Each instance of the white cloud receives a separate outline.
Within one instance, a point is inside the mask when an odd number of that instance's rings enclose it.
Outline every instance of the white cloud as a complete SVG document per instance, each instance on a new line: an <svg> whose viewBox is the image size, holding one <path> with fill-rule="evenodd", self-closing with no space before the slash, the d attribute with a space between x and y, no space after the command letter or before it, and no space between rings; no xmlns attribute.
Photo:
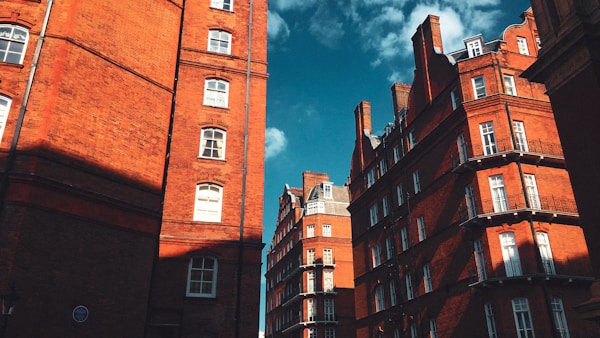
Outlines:
<svg viewBox="0 0 600 338"><path fill-rule="evenodd" d="M283 18L276 12L268 11L268 38L272 40L278 39L281 40L286 40L290 34L290 30L287 24Z"/></svg>
<svg viewBox="0 0 600 338"><path fill-rule="evenodd" d="M274 8L281 11L292 10L304 10L313 6L318 3L318 0L273 0L268 3Z"/></svg>
<svg viewBox="0 0 600 338"><path fill-rule="evenodd" d="M272 127L266 129L266 138L265 155L265 159L269 159L278 155L286 149L287 143L287 139L284 132L276 128Z"/></svg>
<svg viewBox="0 0 600 338"><path fill-rule="evenodd" d="M326 1L320 5L315 13L310 20L309 32L321 43L326 46L331 48L335 48L342 37L343 37L344 33L342 22L330 12L330 11Z"/></svg>

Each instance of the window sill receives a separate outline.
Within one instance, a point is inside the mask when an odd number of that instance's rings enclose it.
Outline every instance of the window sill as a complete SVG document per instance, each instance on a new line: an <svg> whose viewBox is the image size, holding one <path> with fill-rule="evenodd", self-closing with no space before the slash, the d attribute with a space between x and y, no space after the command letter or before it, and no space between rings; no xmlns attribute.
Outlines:
<svg viewBox="0 0 600 338"><path fill-rule="evenodd" d="M5 62L0 62L0 66L4 66L13 68L22 69L24 68L24 65L22 64L17 64Z"/></svg>

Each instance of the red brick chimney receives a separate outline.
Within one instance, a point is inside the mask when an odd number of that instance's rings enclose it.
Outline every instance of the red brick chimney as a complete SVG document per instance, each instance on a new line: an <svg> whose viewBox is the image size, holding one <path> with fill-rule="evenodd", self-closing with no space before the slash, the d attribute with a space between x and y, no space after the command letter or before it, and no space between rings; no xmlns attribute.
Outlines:
<svg viewBox="0 0 600 338"><path fill-rule="evenodd" d="M329 181L329 177L327 173L319 173L315 172L305 171L303 174L303 197L305 201L308 200L310 192L315 186L321 183Z"/></svg>
<svg viewBox="0 0 600 338"><path fill-rule="evenodd" d="M395 120L398 123L400 119L400 113L403 109L408 108L408 100L411 86L407 84L395 83L391 88L392 93L393 105Z"/></svg>
<svg viewBox="0 0 600 338"><path fill-rule="evenodd" d="M415 71L415 80L420 77L424 87L423 89L426 103L430 103L432 99L431 87L429 78L428 61L432 55L443 53L442 40L439 20L439 16L429 15L427 18L422 24L418 26L417 31L412 37L416 70Z"/></svg>

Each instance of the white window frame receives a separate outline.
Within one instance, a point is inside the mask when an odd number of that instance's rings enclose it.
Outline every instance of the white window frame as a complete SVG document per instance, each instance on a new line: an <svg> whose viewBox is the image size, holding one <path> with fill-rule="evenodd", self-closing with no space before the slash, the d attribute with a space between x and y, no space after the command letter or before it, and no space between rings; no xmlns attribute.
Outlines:
<svg viewBox="0 0 600 338"><path fill-rule="evenodd" d="M410 326L410 330L411 338L418 338L418 330L417 325L416 323L412 323Z"/></svg>
<svg viewBox="0 0 600 338"><path fill-rule="evenodd" d="M551 305L556 325L556 329L558 332L561 338L570 338L570 334L569 331L566 317L562 300L557 297L551 297Z"/></svg>
<svg viewBox="0 0 600 338"><path fill-rule="evenodd" d="M375 268L381 265L381 248L379 244L376 244L372 246L371 250L372 256L372 260L373 268Z"/></svg>
<svg viewBox="0 0 600 338"><path fill-rule="evenodd" d="M7 121L8 115L11 107L12 101L9 97L2 95L0 95L0 142L1 142Z"/></svg>
<svg viewBox="0 0 600 338"><path fill-rule="evenodd" d="M316 321L317 317L317 305L315 299L311 298L307 299L307 321ZM316 334L315 337L316 338Z"/></svg>
<svg viewBox="0 0 600 338"><path fill-rule="evenodd" d="M474 190L471 184L468 184L465 188L465 200L466 202L468 215L469 219L473 218L477 216L477 209L476 202L474 194Z"/></svg>
<svg viewBox="0 0 600 338"><path fill-rule="evenodd" d="M515 146L516 150L528 152L529 151L528 146L528 144L523 121L513 121L513 129L515 137L516 142Z"/></svg>
<svg viewBox="0 0 600 338"><path fill-rule="evenodd" d="M482 42L480 38L476 38L476 39L466 42L466 45L468 53L469 58L475 57L483 54Z"/></svg>
<svg viewBox="0 0 600 338"><path fill-rule="evenodd" d="M498 213L501 212L505 212L509 210L509 206L502 173L497 175L489 176L489 181L491 193L493 201L494 212Z"/></svg>
<svg viewBox="0 0 600 338"><path fill-rule="evenodd" d="M412 284L412 278L411 273L406 273L405 278L406 289L407 295L407 300L412 300L414 297L414 292Z"/></svg>
<svg viewBox="0 0 600 338"><path fill-rule="evenodd" d="M409 243L407 229L406 227L402 227L400 232L401 236L401 247L403 251L404 251L408 250L409 246Z"/></svg>
<svg viewBox="0 0 600 338"><path fill-rule="evenodd" d="M521 264L518 249L516 242L515 237L513 232L504 232L499 235L504 263L506 273L506 277L521 276L522 274Z"/></svg>
<svg viewBox="0 0 600 338"><path fill-rule="evenodd" d="M378 205L379 204L375 203L369 208L370 224L372 226L376 225L379 221L378 209Z"/></svg>
<svg viewBox="0 0 600 338"><path fill-rule="evenodd" d="M518 49L520 54L525 55L530 55L528 46L527 41L528 40L524 37L518 36L515 38L517 39L517 43Z"/></svg>
<svg viewBox="0 0 600 338"><path fill-rule="evenodd" d="M308 338L317 338L317 329L315 328L309 328L308 331Z"/></svg>
<svg viewBox="0 0 600 338"><path fill-rule="evenodd" d="M460 94L457 86L451 90L450 95L451 99L452 109L455 110L460 106L461 102Z"/></svg>
<svg viewBox="0 0 600 338"><path fill-rule="evenodd" d="M333 188L331 183L323 183L323 194L324 198L331 199L333 196L332 190Z"/></svg>
<svg viewBox="0 0 600 338"><path fill-rule="evenodd" d="M487 96L487 92L484 75L480 75L472 78L472 82L474 93L474 98L477 99L483 98Z"/></svg>
<svg viewBox="0 0 600 338"><path fill-rule="evenodd" d="M425 264L423 267L423 275L424 287L425 293L428 293L432 291L433 290L432 285L432 281L430 269L430 265L429 264Z"/></svg>
<svg viewBox="0 0 600 338"><path fill-rule="evenodd" d="M387 217L388 216L390 211L389 204L389 199L388 195L387 195L382 198L382 206L383 218Z"/></svg>
<svg viewBox="0 0 600 338"><path fill-rule="evenodd" d="M323 264L329 265L333 264L333 253L331 248L323 248Z"/></svg>
<svg viewBox="0 0 600 338"><path fill-rule="evenodd" d="M228 108L229 82L225 80L217 78L211 78L205 80L204 94L203 105L215 107L220 108Z"/></svg>
<svg viewBox="0 0 600 338"><path fill-rule="evenodd" d="M227 11L233 11L233 4L234 0L211 0L211 2L210 7Z"/></svg>
<svg viewBox="0 0 600 338"><path fill-rule="evenodd" d="M225 160L226 138L226 133L224 130L217 128L202 128L201 133L200 146L199 157L203 158L212 159Z"/></svg>
<svg viewBox="0 0 600 338"><path fill-rule="evenodd" d="M419 216L417 219L418 234L419 242L424 241L427 237L426 231L425 227L424 216Z"/></svg>
<svg viewBox="0 0 600 338"><path fill-rule="evenodd" d="M375 289L375 311L377 312L385 310L385 299L384 286L382 285L378 285Z"/></svg>
<svg viewBox="0 0 600 338"><path fill-rule="evenodd" d="M536 181L535 175L531 174L524 174L524 179L530 208L540 210L541 208L541 203Z"/></svg>
<svg viewBox="0 0 600 338"><path fill-rule="evenodd" d="M390 302L390 306L395 306L397 303L397 298L395 282L394 280L391 280L389 283Z"/></svg>
<svg viewBox="0 0 600 338"><path fill-rule="evenodd" d="M546 274L551 275L555 275L556 273L552 252L548 235L547 233L539 230L536 234L536 238L538 247L543 265L544 270Z"/></svg>
<svg viewBox="0 0 600 338"><path fill-rule="evenodd" d="M461 132L457 137L457 145L459 157L459 163L462 164L467 162L468 161L468 157L467 146L465 138L464 133Z"/></svg>
<svg viewBox="0 0 600 338"><path fill-rule="evenodd" d="M398 184L396 187L397 198L398 202L398 206L400 206L404 204L404 194L402 184Z"/></svg>
<svg viewBox="0 0 600 338"><path fill-rule="evenodd" d="M315 249L311 248L306 250L306 264L309 265L315 264Z"/></svg>
<svg viewBox="0 0 600 338"><path fill-rule="evenodd" d="M474 254L475 262L477 270L478 277L478 281L483 281L487 280L487 273L484 254L481 239L476 239L473 244L474 248Z"/></svg>
<svg viewBox="0 0 600 338"><path fill-rule="evenodd" d="M311 225L307 225L306 236L306 238L310 238L315 237L315 225L313 224L309 224Z"/></svg>
<svg viewBox="0 0 600 338"><path fill-rule="evenodd" d="M10 24L0 24L0 41L4 41L7 42L6 49L0 50L0 62L4 62L12 64L23 64L24 57L26 52L29 36L29 31L26 27ZM15 59L18 58L18 61Z"/></svg>
<svg viewBox="0 0 600 338"><path fill-rule="evenodd" d="M437 327L436 320L435 318L431 318L429 321L429 337L432 338L438 338Z"/></svg>
<svg viewBox="0 0 600 338"><path fill-rule="evenodd" d="M215 298L216 296L218 265L218 260L209 256L197 256L190 259L188 266L188 274L186 290L186 297L207 298ZM199 283L199 288L197 292L192 291L192 288ZM203 292L204 286L207 284L209 290ZM207 266L206 263L210 261L213 266Z"/></svg>
<svg viewBox="0 0 600 338"><path fill-rule="evenodd" d="M335 319L335 304L334 299L328 298L324 300L324 317L325 321L334 321Z"/></svg>
<svg viewBox="0 0 600 338"><path fill-rule="evenodd" d="M408 140L409 150L411 150L416 146L417 142L416 131L413 129L409 131L408 136Z"/></svg>
<svg viewBox="0 0 600 338"><path fill-rule="evenodd" d="M324 292L333 292L334 290L334 284L333 271L328 270L323 272L323 287Z"/></svg>
<svg viewBox="0 0 600 338"><path fill-rule="evenodd" d="M208 43L208 51L217 53L222 54L227 54L227 55L231 54L231 48L232 34L224 30L212 29L214 30L209 30Z"/></svg>
<svg viewBox="0 0 600 338"><path fill-rule="evenodd" d="M325 237L331 237L332 235L332 228L331 224L322 224L322 236Z"/></svg>
<svg viewBox="0 0 600 338"><path fill-rule="evenodd" d="M416 170L412 173L413 181L413 183L414 193L417 194L420 192L421 192L421 184L420 179L419 172L420 171Z"/></svg>
<svg viewBox="0 0 600 338"><path fill-rule="evenodd" d="M372 186L375 183L376 179L376 175L375 168L371 168L367 173L367 188Z"/></svg>
<svg viewBox="0 0 600 338"><path fill-rule="evenodd" d="M395 145L393 148L393 156L394 164L396 164L400 159L401 158L399 145Z"/></svg>
<svg viewBox="0 0 600 338"><path fill-rule="evenodd" d="M335 327L325 327L325 337L323 338L335 338Z"/></svg>
<svg viewBox="0 0 600 338"><path fill-rule="evenodd" d="M379 176L381 177L385 176L384 175L387 171L387 163L385 159L386 158L381 158L379 162Z"/></svg>
<svg viewBox="0 0 600 338"><path fill-rule="evenodd" d="M488 338L498 338L495 320L494 316L493 307L491 303L485 303L484 306L484 310L486 318L486 322L488 331Z"/></svg>
<svg viewBox="0 0 600 338"><path fill-rule="evenodd" d="M498 151L495 135L494 126L493 121L489 121L479 124L482 141L482 144L484 152L484 155L491 155L497 153Z"/></svg>
<svg viewBox="0 0 600 338"><path fill-rule="evenodd" d="M212 183L201 183L196 186L196 191L193 221L210 222L221 222L221 218L223 197L223 187Z"/></svg>
<svg viewBox="0 0 600 338"><path fill-rule="evenodd" d="M386 240L386 257L388 261L394 257L394 248L393 237L387 237Z"/></svg>
<svg viewBox="0 0 600 338"><path fill-rule="evenodd" d="M306 291L309 292L314 292L316 291L315 276L315 272L313 271L308 271L307 274L307 286Z"/></svg>
<svg viewBox="0 0 600 338"><path fill-rule="evenodd" d="M516 96L517 96L517 92L515 83L514 78L512 75L506 75L506 74L502 77L504 77L505 93L509 95Z"/></svg>
<svg viewBox="0 0 600 338"><path fill-rule="evenodd" d="M532 322L528 304L527 298L512 298L512 304L514 317L517 333L518 338L535 338L534 328Z"/></svg>

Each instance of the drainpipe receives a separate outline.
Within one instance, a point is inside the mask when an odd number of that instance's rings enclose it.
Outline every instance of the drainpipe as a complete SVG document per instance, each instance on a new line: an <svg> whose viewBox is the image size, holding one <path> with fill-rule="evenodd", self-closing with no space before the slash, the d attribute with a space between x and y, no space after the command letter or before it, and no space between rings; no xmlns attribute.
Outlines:
<svg viewBox="0 0 600 338"><path fill-rule="evenodd" d="M43 43L46 35L47 27L53 3L53 0L49 0L47 6L40 33L37 43L25 90L12 140L3 174L3 178L0 183L0 212L3 208L5 203L5 196L7 191L9 174L13 167L16 155L17 146L26 112L29 99L33 82Z"/></svg>
<svg viewBox="0 0 600 338"><path fill-rule="evenodd" d="M241 200L240 221L238 258L236 295L235 322L235 337L240 338L241 322L241 297L243 269L244 247L244 234L245 216L246 200L247 178L248 148L250 101L251 68L252 58L252 39L253 17L253 0L249 0L248 29L248 37L246 80L245 112L244 141L242 179Z"/></svg>

